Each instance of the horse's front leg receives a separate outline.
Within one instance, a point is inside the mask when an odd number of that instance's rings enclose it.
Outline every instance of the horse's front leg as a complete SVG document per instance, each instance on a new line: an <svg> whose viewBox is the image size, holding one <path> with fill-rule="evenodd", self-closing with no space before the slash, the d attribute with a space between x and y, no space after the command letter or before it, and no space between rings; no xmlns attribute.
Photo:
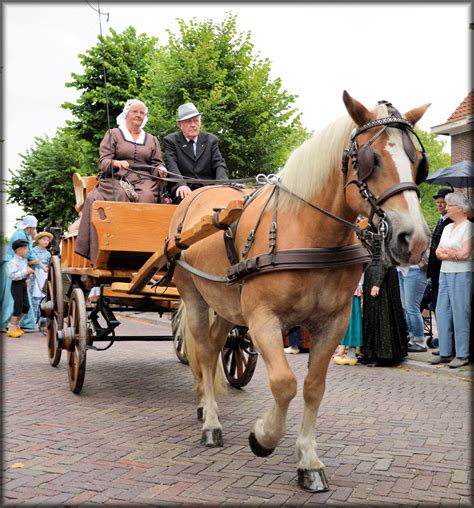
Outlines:
<svg viewBox="0 0 474 508"><path fill-rule="evenodd" d="M281 439L286 435L286 420L288 408L291 401L295 396L297 391L297 381L289 366L283 350L281 327L278 318L274 316L253 315L249 320L249 330L253 340L263 359L268 373L270 387L274 398L274 403L271 409L256 421L253 432L249 434L249 444L255 455L263 457L271 454Z"/></svg>
<svg viewBox="0 0 474 508"><path fill-rule="evenodd" d="M302 425L296 443L298 484L304 489L313 492L326 492L329 488L324 469L325 467L317 455L317 446L315 436L316 421L318 412L325 390L327 370L333 354L344 332L344 327L337 323L324 331L325 338L314 343L311 349L308 370L304 383L303 393L304 401L304 409Z"/></svg>

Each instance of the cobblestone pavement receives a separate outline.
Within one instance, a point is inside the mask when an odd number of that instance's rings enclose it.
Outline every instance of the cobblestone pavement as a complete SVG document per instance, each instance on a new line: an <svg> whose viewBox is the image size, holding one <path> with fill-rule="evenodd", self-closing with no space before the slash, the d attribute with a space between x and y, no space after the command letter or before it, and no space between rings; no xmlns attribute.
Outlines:
<svg viewBox="0 0 474 508"><path fill-rule="evenodd" d="M344 505L381 506L470 506L471 378L418 369L408 363L392 368L330 365L326 393L320 411L316 433L320 457L326 465L330 491L318 494L301 491L296 482L295 442L302 415L301 382L306 372L307 354L291 355L287 358L300 381L297 397L290 406L287 435L269 458L257 458L250 451L247 440L253 421L272 405L265 370L261 358L250 384L219 398L225 447L218 449L205 449L200 446L200 425L196 419L196 405L190 368L177 362L171 342L121 342L104 352L88 351L85 385L80 396L69 391L64 354L58 369L48 365L44 336L33 332L19 339L3 339L3 403L3 506L31 505L66 506L91 505L169 506L186 504L243 506L247 505L288 506ZM157 326L126 320L121 326L121 333L156 333Z"/></svg>

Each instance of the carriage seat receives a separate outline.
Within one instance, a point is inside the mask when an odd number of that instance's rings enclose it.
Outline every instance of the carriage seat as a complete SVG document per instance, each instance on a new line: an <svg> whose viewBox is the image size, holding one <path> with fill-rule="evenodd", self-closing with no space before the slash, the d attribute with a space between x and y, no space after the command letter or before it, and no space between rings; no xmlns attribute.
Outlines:
<svg viewBox="0 0 474 508"><path fill-rule="evenodd" d="M95 176L82 176L78 173L76 171L73 175L73 183L76 203L74 208L78 214L82 209L84 205L85 200L88 194L94 189L97 184L98 178Z"/></svg>

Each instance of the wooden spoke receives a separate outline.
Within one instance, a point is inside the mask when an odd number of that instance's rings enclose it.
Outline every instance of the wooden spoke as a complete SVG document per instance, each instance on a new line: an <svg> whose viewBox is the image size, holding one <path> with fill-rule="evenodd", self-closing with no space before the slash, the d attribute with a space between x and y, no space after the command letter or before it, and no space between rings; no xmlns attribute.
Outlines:
<svg viewBox="0 0 474 508"><path fill-rule="evenodd" d="M71 350L67 350L67 366L70 388L73 393L79 394L82 389L85 377L86 359L88 336L87 315L84 294L80 288L75 288L72 293L69 305L69 311L67 319L67 325L74 335L74 344Z"/></svg>
<svg viewBox="0 0 474 508"><path fill-rule="evenodd" d="M57 346L57 331L63 329L64 325L64 311L63 288L60 260L58 256L52 256L46 284L46 290L45 305L47 309L46 339L48 355L48 359L51 366L55 367L60 363L62 349Z"/></svg>

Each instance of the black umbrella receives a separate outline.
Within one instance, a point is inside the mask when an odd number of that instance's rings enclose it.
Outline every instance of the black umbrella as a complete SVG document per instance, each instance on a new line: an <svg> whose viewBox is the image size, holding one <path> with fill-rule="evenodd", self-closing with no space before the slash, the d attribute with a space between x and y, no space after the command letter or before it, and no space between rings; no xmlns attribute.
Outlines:
<svg viewBox="0 0 474 508"><path fill-rule="evenodd" d="M444 185L448 184L454 187L461 188L474 187L474 176L472 170L472 161L468 160L464 160L449 167L442 168L432 173L427 177L426 182L427 183L435 185Z"/></svg>

